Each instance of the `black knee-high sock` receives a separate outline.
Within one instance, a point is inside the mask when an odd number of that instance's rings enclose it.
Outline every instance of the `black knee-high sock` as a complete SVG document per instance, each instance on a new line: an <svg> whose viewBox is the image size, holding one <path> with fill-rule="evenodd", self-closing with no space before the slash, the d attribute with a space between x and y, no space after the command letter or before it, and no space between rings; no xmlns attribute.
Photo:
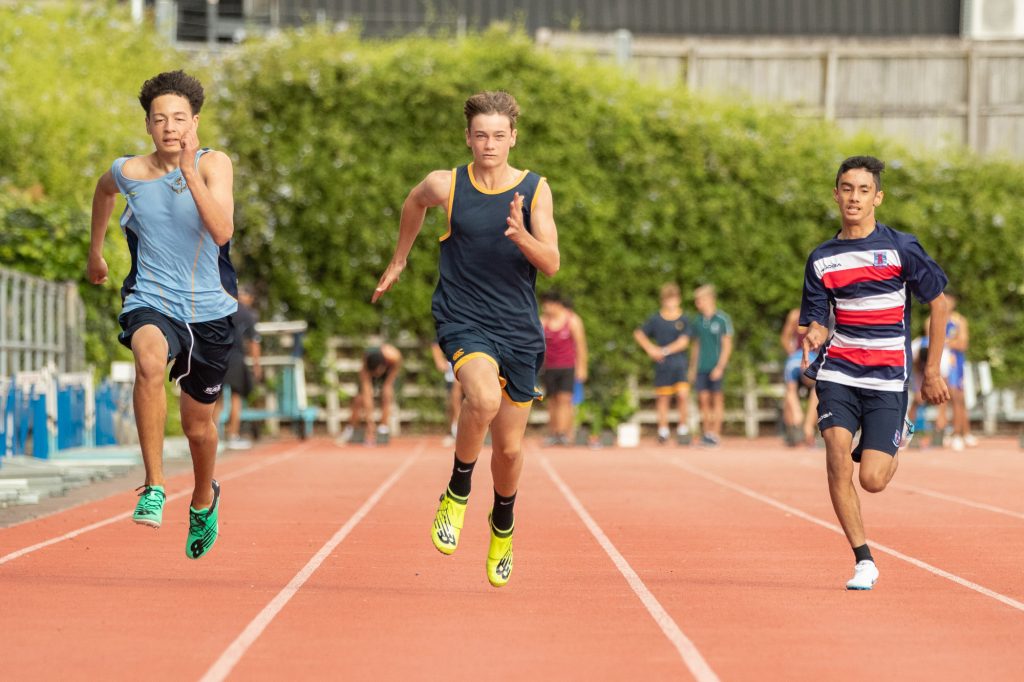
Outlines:
<svg viewBox="0 0 1024 682"><path fill-rule="evenodd" d="M510 497L501 496L495 489L494 496L494 502L491 519L495 529L501 531L507 531L512 529L514 522L514 506L516 495L514 492Z"/></svg>
<svg viewBox="0 0 1024 682"><path fill-rule="evenodd" d="M448 486L449 491L454 495L463 498L467 498L471 490L471 478L476 462L470 463L463 462L455 455L452 473Z"/></svg>

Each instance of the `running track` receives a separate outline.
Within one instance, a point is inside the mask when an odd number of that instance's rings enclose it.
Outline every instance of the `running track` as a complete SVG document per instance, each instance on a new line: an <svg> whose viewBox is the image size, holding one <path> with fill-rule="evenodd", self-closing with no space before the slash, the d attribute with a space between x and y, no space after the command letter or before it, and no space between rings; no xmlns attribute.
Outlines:
<svg viewBox="0 0 1024 682"><path fill-rule="evenodd" d="M842 589L854 562L829 505L820 451L784 449L773 441L731 441L717 451L647 445L639 450L530 449L517 506L516 568L508 588L490 588L483 573L490 488L485 451L458 554L444 558L427 537L435 505L450 468L450 451L434 439L395 441L386 448L338 447L326 440L278 443L220 462L218 476L223 482L222 535L211 555L196 563L184 557L188 476L171 478L164 527L157 531L135 526L126 517L136 501L128 480L123 494L0 530L0 680L122 680L439 679L622 680L1019 680L1024 669L1024 497L1024 452L1006 440L964 453L909 451L890 491L862 498L866 523L882 576L874 591L856 594Z"/></svg>

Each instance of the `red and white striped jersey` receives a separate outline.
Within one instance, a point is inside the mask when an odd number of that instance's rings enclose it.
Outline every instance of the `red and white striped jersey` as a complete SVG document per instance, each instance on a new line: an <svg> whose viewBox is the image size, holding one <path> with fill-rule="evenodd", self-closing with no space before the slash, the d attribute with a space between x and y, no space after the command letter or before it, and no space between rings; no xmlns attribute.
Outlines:
<svg viewBox="0 0 1024 682"><path fill-rule="evenodd" d="M911 305L908 291L927 304L942 293L948 281L947 277L914 236L876 222L876 229L865 238L844 240L835 237L816 248L807 260L799 325L805 326L814 321L827 327L830 311L835 313L835 330L806 372L809 378L869 389L900 392L906 390L909 383L911 362L910 335Z"/></svg>

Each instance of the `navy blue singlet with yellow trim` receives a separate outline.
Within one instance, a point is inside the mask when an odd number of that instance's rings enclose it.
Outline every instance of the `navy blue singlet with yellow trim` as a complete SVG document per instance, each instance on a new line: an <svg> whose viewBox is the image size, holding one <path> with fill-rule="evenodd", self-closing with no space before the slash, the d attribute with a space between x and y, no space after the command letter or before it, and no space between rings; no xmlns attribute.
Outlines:
<svg viewBox="0 0 1024 682"><path fill-rule="evenodd" d="M437 327L454 324L465 325L484 333L497 344L528 353L542 353L545 347L543 329L539 319L535 288L537 271L512 240L505 236L510 205L516 192L523 196L524 227L531 232L531 215L538 189L544 178L530 171L523 171L512 185L493 191L478 187L470 165L453 169L448 206L449 230L440 240L440 277L432 299L432 311Z"/></svg>

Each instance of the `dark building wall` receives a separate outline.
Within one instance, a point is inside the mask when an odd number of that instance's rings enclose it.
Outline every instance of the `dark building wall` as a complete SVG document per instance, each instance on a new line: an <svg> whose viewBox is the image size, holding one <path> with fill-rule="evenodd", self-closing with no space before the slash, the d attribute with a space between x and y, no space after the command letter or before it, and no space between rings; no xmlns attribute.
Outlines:
<svg viewBox="0 0 1024 682"><path fill-rule="evenodd" d="M471 28L479 28L498 20L521 20L531 32L540 27L559 29L575 27L583 31L610 31L624 27L637 34L714 35L849 35L856 36L959 35L962 0L558 0L279 0L282 23L297 23L314 19L319 14L331 21L360 19L367 33L379 34L408 32L430 21L437 26L452 26L456 16L464 16Z"/></svg>

